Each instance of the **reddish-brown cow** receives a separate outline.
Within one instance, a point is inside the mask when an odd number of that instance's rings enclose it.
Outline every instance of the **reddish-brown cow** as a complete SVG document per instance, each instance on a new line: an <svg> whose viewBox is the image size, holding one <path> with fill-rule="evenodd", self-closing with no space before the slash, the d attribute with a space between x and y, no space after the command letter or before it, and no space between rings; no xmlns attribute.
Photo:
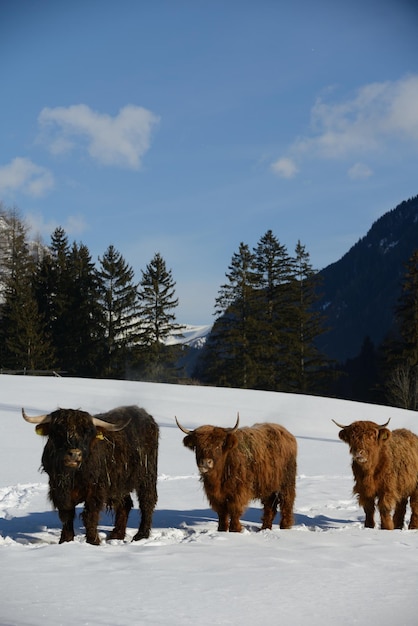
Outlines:
<svg viewBox="0 0 418 626"><path fill-rule="evenodd" d="M346 426L333 422L342 429L339 433L340 439L349 445L352 458L352 469L354 477L353 493L357 494L359 503L365 511L365 527L374 528L375 500L377 504L381 520L381 528L386 530L399 529L403 527L407 504L409 499L411 508L410 529L418 528L418 436L406 429L398 429L391 431L387 428L389 421L382 425L369 421L358 421Z"/></svg>
<svg viewBox="0 0 418 626"><path fill-rule="evenodd" d="M281 519L280 527L284 529L290 528L293 523L293 508L295 496L297 444L295 437L281 425L266 423L238 429L239 417L234 428L224 428L207 425L191 430L184 429L176 419L177 425L186 435L183 441L185 446L195 451L197 464L206 495L212 508L219 517L218 531L240 532L242 528L240 518L252 499L259 499L263 505L262 529L271 529L278 505L280 505Z"/></svg>

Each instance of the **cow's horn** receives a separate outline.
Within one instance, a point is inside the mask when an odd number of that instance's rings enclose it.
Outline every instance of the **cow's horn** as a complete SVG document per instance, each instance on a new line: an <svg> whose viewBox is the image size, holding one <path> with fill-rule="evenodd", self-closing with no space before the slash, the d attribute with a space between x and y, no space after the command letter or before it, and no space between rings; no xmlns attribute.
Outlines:
<svg viewBox="0 0 418 626"><path fill-rule="evenodd" d="M175 418L175 420L178 427L181 431L188 435L192 433L192 431L187 429L181 425L177 419L176 415Z"/></svg>
<svg viewBox="0 0 418 626"><path fill-rule="evenodd" d="M27 415L23 407L22 410L22 415L25 420L30 423L35 424L47 423L50 422L50 416L47 414L31 417Z"/></svg>
<svg viewBox="0 0 418 626"><path fill-rule="evenodd" d="M232 429L232 432L236 431L238 429L239 423L239 411L237 414L237 419L235 425Z"/></svg>
<svg viewBox="0 0 418 626"><path fill-rule="evenodd" d="M93 423L96 427L100 427L112 432L120 431L126 427L130 421L130 419L124 422L112 423L106 421L96 417L92 418Z"/></svg>
<svg viewBox="0 0 418 626"><path fill-rule="evenodd" d="M347 428L347 426L340 424L333 419L332 420L339 428L343 429Z"/></svg>
<svg viewBox="0 0 418 626"><path fill-rule="evenodd" d="M386 427L389 423L391 419L390 417L387 422L385 424L381 425L379 425L379 429L382 429Z"/></svg>

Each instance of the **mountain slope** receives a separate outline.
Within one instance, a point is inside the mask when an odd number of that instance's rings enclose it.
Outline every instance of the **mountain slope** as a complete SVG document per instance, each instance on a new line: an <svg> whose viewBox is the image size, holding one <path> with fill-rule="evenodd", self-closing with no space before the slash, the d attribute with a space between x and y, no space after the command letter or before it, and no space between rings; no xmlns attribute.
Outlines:
<svg viewBox="0 0 418 626"><path fill-rule="evenodd" d="M405 272L405 267L414 250L418 248L418 196L402 203L375 222L365 237L359 240L339 261L324 268L320 273L322 280L320 305L327 317L327 322L330 330L321 337L318 343L320 349L329 357L342 362L359 354L363 341L367 336L377 345L382 341L394 323L394 312L401 289L401 285Z"/></svg>

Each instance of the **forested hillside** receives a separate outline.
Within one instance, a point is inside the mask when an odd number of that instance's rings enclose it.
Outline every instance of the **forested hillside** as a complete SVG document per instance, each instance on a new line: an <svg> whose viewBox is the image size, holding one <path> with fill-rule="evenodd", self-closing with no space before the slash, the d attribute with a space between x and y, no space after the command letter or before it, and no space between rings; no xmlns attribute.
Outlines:
<svg viewBox="0 0 418 626"><path fill-rule="evenodd" d="M330 330L319 337L317 346L330 358L343 362L358 355L367 336L375 345L379 345L394 325L396 304L401 292L401 284L407 264L414 250L418 249L418 196L401 203L376 221L365 236L361 239L338 261L328 266L320 272L321 281L321 298L319 302L321 310L325 313Z"/></svg>

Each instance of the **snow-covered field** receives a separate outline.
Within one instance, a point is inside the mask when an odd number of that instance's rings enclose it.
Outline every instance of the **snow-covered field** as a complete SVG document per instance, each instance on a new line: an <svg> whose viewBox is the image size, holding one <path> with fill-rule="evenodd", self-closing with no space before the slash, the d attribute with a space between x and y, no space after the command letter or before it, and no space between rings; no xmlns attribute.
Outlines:
<svg viewBox="0 0 418 626"><path fill-rule="evenodd" d="M363 529L363 514L352 495L352 480L348 447L338 440L338 431L331 418L344 423L367 418L381 423L392 417L390 428L406 427L418 432L418 414L391 408L307 396L203 387L79 379L16 377L4 375L0 377L0 622L1 626L116 625L240 625L277 624L313 626L367 624L415 626L418 622L418 531L386 531ZM47 476L38 472L44 441L21 416L22 405L31 414L53 411L57 406L83 409L96 414L122 404L140 404L154 416L161 428L159 467L159 498L151 538L135 543L128 542L138 527L137 509L130 514L127 540L92 546L85 543L81 520L77 520L75 542L59 545L60 521L47 500ZM294 528L282 532L275 523L272 531L257 532L260 526L259 503L252 503L243 518L245 530L241 534L217 533L216 517L208 505L199 482L193 454L182 445L183 436L174 423L175 414L185 426L192 428L204 423L232 426L239 410L242 426L261 421L280 422L296 435L299 447L297 491ZM103 515L100 528L104 536L112 525L112 517Z"/></svg>

